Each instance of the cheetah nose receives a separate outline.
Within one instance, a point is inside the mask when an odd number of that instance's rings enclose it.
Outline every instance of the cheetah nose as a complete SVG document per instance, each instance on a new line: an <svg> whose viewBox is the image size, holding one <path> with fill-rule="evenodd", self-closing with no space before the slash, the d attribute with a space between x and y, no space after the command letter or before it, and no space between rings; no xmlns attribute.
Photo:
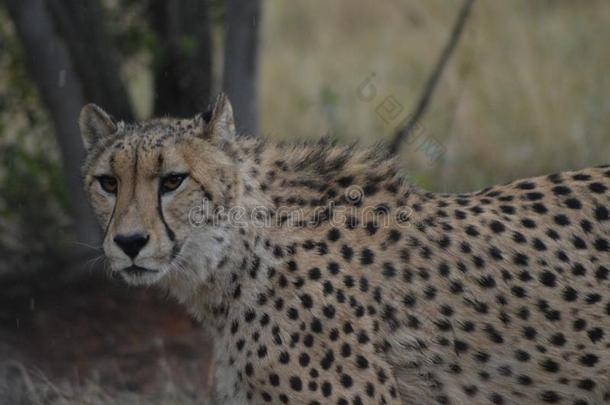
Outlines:
<svg viewBox="0 0 610 405"><path fill-rule="evenodd" d="M130 235L118 235L114 237L114 241L132 260L137 256L141 249L145 246L149 239L149 235L137 234Z"/></svg>

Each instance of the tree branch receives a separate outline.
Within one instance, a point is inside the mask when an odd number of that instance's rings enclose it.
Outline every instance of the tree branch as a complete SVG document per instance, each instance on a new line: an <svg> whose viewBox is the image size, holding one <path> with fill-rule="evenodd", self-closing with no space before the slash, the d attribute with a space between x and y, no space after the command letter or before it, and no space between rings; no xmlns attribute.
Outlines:
<svg viewBox="0 0 610 405"><path fill-rule="evenodd" d="M428 79L414 111L409 117L409 119L403 128L396 132L389 148L391 154L396 154L398 151L402 142L409 136L425 113L432 97L433 93L448 62L458 43L470 13L474 0L464 0L463 5L455 21L450 37L439 58L432 73Z"/></svg>

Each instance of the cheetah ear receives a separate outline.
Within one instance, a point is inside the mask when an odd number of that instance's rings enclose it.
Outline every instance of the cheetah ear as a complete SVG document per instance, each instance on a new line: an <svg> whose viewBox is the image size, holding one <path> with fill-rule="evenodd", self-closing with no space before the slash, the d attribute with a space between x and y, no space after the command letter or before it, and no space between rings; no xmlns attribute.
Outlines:
<svg viewBox="0 0 610 405"><path fill-rule="evenodd" d="M86 150L87 150L101 138L109 136L117 131L117 126L111 117L101 108L94 104L91 103L84 106L81 111L79 117L79 125L82 139Z"/></svg>
<svg viewBox="0 0 610 405"><path fill-rule="evenodd" d="M209 111L202 115L201 114L196 117L196 120L204 120L204 129L202 133L203 138L215 141L215 140L228 141L235 137L235 126L232 106L228 98L224 93L219 93L213 106Z"/></svg>

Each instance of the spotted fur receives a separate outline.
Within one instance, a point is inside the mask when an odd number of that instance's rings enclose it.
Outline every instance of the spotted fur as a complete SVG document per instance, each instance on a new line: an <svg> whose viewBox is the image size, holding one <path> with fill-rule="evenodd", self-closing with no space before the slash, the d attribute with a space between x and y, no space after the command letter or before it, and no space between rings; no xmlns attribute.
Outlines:
<svg viewBox="0 0 610 405"><path fill-rule="evenodd" d="M80 122L89 153L84 169L86 188L106 233L104 245L114 271L121 273L130 284L157 284L182 302L210 331L215 341L217 401L224 404L286 403L295 404L610 404L610 167L600 167L521 180L472 193L456 194L425 193L402 179L397 162L378 151L322 144L291 146L235 137L229 101L221 97L211 117L188 120L155 120L135 125L115 124L97 107L85 107ZM116 247L113 238L120 232L145 232L151 239L132 261ZM181 170L189 175L173 193L160 195L159 178ZM112 197L100 190L95 178L104 173L118 178L118 193ZM225 214L232 208L243 207L247 219L238 223ZM134 264L146 270L131 273L124 270ZM221 213L217 218L203 209L211 207Z"/></svg>

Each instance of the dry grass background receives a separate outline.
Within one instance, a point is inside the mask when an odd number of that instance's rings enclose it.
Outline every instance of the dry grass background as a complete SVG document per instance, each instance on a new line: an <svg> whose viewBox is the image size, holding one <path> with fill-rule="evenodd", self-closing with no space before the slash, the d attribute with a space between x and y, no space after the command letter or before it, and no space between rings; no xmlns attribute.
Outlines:
<svg viewBox="0 0 610 405"><path fill-rule="evenodd" d="M444 74L428 112L420 124L427 135L441 142L446 151L441 159L432 163L416 144L406 145L399 154L413 180L421 186L438 191L466 191L521 177L610 162L610 3L606 0L513 0L476 2L463 37ZM366 144L389 138L395 127L412 109L441 48L444 44L461 1L433 0L422 1L396 0L373 2L368 0L302 1L266 0L264 4L261 65L262 135L275 139L294 140L313 138L328 133L345 142L356 140ZM107 392L93 380L77 386L49 381L39 373L14 364L3 366L0 375L0 398L10 398L13 404L178 404L199 403L188 396L189 388L168 377L166 389L153 398L144 398L130 392ZM138 111L144 113L151 97L143 65L135 62L126 76L137 91ZM384 123L376 113L377 105L390 95L404 106L403 115L390 123ZM358 86L373 73L378 96L366 103L357 96Z"/></svg>
<svg viewBox="0 0 610 405"><path fill-rule="evenodd" d="M476 2L462 39L446 70L427 114L421 123L426 132L444 145L447 153L434 165L414 145L405 147L400 155L416 182L427 188L440 191L465 191L520 177L610 162L610 28L610 1L513 0ZM432 0L424 1L389 0L384 2L357 0L290 2L267 0L264 18L262 65L263 133L275 138L307 138L329 132L345 140L357 139L366 142L387 138L392 132L392 125L385 124L375 113L376 105L392 94L405 108L405 115L412 109L441 48L444 44L461 1ZM377 99L366 104L356 96L357 86L374 72Z"/></svg>

